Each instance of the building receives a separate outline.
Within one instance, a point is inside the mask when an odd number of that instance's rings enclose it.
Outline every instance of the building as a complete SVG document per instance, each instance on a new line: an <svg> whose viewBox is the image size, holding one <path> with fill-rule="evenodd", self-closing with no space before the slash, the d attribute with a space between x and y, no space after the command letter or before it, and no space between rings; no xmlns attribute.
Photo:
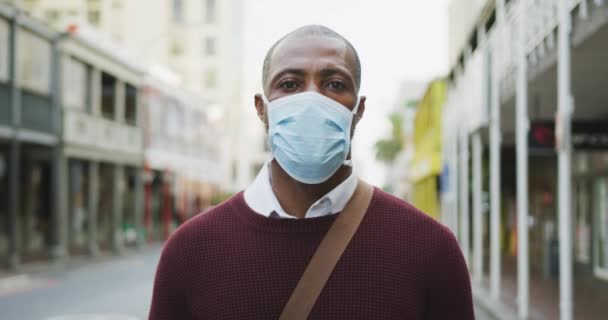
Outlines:
<svg viewBox="0 0 608 320"><path fill-rule="evenodd" d="M603 1L575 0L551 1L512 0L465 1L450 2L450 55L451 70L448 83L448 96L444 112L444 165L454 177L443 188L443 215L450 217L446 221L458 237L472 273L476 299L501 318L600 319L608 310L607 248L608 132L608 96L601 86L608 77L608 70L603 58L608 42L608 8Z"/></svg>
<svg viewBox="0 0 608 320"><path fill-rule="evenodd" d="M19 18L16 11L0 4L0 190L0 256L5 257L9 266L14 267L23 261L47 258L51 251L56 253L59 242L56 230L58 209L56 201L59 174L60 130L59 126L60 110L58 103L58 88L52 79L59 69L52 67L57 54L56 40L58 35L34 20Z"/></svg>
<svg viewBox="0 0 608 320"><path fill-rule="evenodd" d="M145 79L142 96L145 120L144 125L145 172L144 187L144 218L145 232L148 240L159 239L166 239L176 225L211 206L214 195L221 191L222 181L219 145L215 140L221 127L221 123L214 119L209 103L197 95L180 88L178 78L169 71L155 65L149 71Z"/></svg>
<svg viewBox="0 0 608 320"><path fill-rule="evenodd" d="M221 118L225 129L216 138L224 140L227 147L221 150L223 167L221 171L224 177L223 188L236 191L240 172L238 168L246 165L238 162L247 158L237 157L240 139L242 134L240 125L243 4L241 0L22 0L3 0L20 6L32 17L43 20L52 25L58 30L64 30L68 24L90 25L131 51L142 62L167 66L181 79L181 85L191 92L206 98L215 116ZM146 14L141 14L144 7Z"/></svg>
<svg viewBox="0 0 608 320"><path fill-rule="evenodd" d="M56 32L49 27L11 7L0 4L0 151L0 191L0 236L0 259L14 269L21 264L36 260L59 259L80 255L95 256L102 252L122 253L127 246L140 247L147 241L166 239L176 226L217 202L217 195L223 195L224 176L222 172L221 133L224 123L211 102L182 87L179 77L161 66L142 63L108 36L91 27L71 24L66 31Z"/></svg>
<svg viewBox="0 0 608 320"><path fill-rule="evenodd" d="M83 27L72 27L58 42L61 86L60 104L62 109L62 136L60 166L60 179L62 183L59 194L60 212L60 246L68 255L86 253L95 255L101 250L122 251L124 245L141 245L144 239L141 233L142 205L143 131L143 122L141 103L141 93L145 72L144 66L129 56L127 52L94 30Z"/></svg>

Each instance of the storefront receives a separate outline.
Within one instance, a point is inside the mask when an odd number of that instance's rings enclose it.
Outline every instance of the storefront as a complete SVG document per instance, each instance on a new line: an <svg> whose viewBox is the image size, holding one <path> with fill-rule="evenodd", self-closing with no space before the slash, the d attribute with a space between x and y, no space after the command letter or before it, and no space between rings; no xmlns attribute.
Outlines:
<svg viewBox="0 0 608 320"><path fill-rule="evenodd" d="M7 175L7 153L3 144L0 147L0 257L6 257L8 254L9 239L8 234L8 214L7 210L8 202L8 194L7 190L8 186Z"/></svg>
<svg viewBox="0 0 608 320"><path fill-rule="evenodd" d="M596 151L577 155L574 159L575 170L574 228L574 255L577 274L590 275L608 281L608 151Z"/></svg>

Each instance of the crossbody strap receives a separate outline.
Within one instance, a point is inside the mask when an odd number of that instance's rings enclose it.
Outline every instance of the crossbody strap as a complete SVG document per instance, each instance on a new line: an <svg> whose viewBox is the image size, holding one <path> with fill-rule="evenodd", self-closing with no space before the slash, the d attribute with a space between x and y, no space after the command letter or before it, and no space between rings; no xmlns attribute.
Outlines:
<svg viewBox="0 0 608 320"><path fill-rule="evenodd" d="M353 195L342 212L336 219L320 244L300 279L285 307L279 319L282 320L302 320L307 319L320 294L341 256L357 230L369 206L373 193L373 187L360 179Z"/></svg>

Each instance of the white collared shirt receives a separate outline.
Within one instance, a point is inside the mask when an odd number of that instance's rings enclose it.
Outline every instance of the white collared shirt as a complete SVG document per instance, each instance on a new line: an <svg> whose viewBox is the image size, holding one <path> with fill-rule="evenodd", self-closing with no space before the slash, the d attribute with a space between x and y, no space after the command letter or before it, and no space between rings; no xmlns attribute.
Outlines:
<svg viewBox="0 0 608 320"><path fill-rule="evenodd" d="M290 218L295 219L296 217L284 211L272 189L270 182L270 173L269 168L272 161L268 161L261 169L253 183L244 191L244 198L247 205L256 212L264 216L269 217ZM352 196L357 186L357 176L352 172L349 177L336 187L318 200L308 209L304 218L311 218L325 216L337 213L342 211Z"/></svg>

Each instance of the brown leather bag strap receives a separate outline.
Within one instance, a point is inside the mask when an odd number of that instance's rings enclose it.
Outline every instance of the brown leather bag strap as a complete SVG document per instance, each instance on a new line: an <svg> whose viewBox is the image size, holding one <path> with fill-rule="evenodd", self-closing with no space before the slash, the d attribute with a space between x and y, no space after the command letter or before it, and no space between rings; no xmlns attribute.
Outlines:
<svg viewBox="0 0 608 320"><path fill-rule="evenodd" d="M341 256L357 230L369 206L373 193L373 187L360 179L353 195L342 212L334 222L320 244L300 279L285 307L279 319L282 320L302 320L307 319L320 294Z"/></svg>

